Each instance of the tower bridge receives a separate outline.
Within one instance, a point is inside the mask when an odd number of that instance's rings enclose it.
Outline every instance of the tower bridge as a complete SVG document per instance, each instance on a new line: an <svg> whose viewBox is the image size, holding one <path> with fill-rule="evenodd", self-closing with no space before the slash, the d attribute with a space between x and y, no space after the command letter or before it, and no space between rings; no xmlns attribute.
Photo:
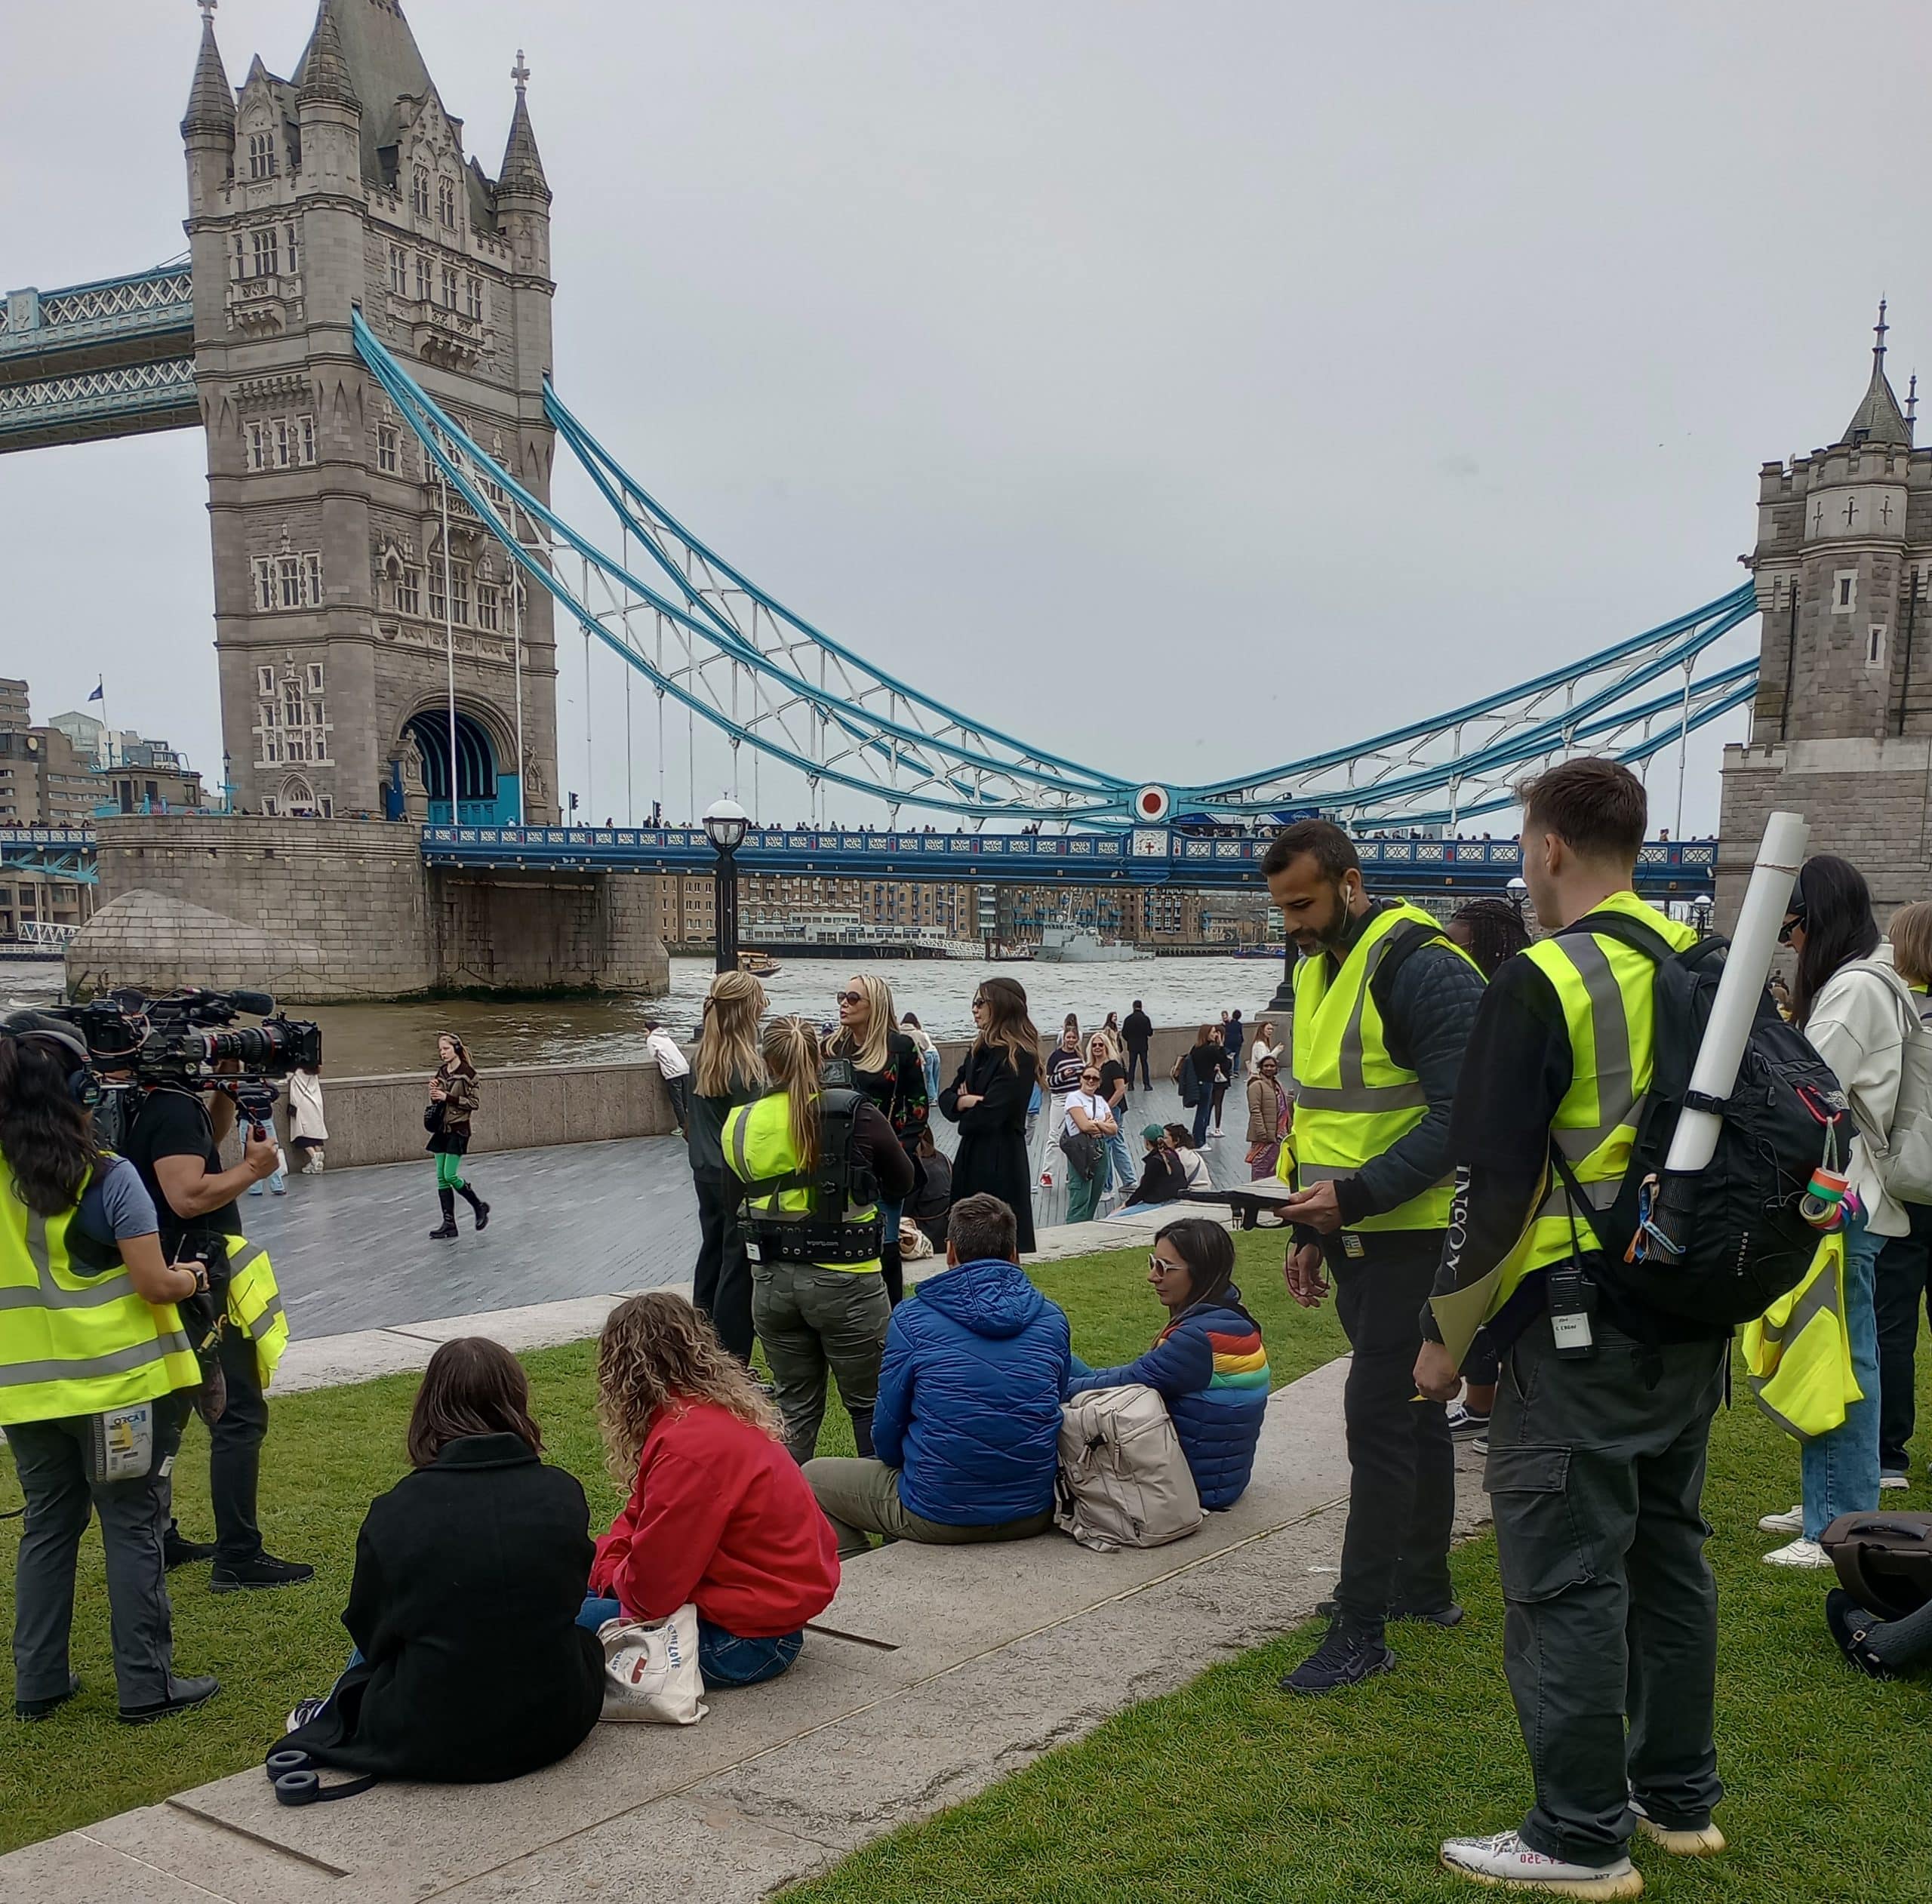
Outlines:
<svg viewBox="0 0 1932 1904"><path fill-rule="evenodd" d="M558 829L555 629L568 626L616 654L667 712L722 734L741 798L765 761L802 776L812 797L866 795L887 821L871 841L925 841L903 819L932 812L965 828L969 847L932 856L988 879L1062 839L1066 861L1153 883L1217 881L1243 856L1199 852L1202 822L1252 832L1285 812L1320 809L1367 833L1420 832L1441 858L1408 862L1422 879L1494 871L1458 830L1509 809L1521 776L1576 751L1611 754L1650 774L1663 819L1694 733L1740 707L1753 709L1750 743L1727 752L1725 877L1770 803L1797 804L1881 867L1887 897L1926 881L1932 688L1918 604L1932 588L1932 465L1885 379L1883 309L1867 395L1836 445L1763 473L1755 578L1623 640L1386 733L1204 785L1120 774L1052 754L887 672L764 588L672 512L566 402L551 349L550 190L536 141L520 53L506 146L492 176L437 89L399 0L320 0L307 42L285 78L257 57L234 86L217 42L217 0L199 0L203 22L181 131L188 178L187 260L66 290L9 294L0 321L0 452L200 424L206 444L222 723L235 804L255 820L414 823L423 875L620 878L683 853L667 832ZM554 508L551 478L561 453L598 499L590 520ZM171 856L145 845L111 862L109 885ZM924 844L863 849L892 869L928 864ZM760 847L788 861L828 850L816 831ZM1759 617L1759 654L1727 638ZM1646 865L1684 873L1683 847Z"/></svg>

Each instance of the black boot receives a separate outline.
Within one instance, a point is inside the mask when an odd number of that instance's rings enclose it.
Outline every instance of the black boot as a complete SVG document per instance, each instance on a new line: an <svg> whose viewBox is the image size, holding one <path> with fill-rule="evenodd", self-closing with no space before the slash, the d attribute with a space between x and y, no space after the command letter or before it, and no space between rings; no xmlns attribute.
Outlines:
<svg viewBox="0 0 1932 1904"><path fill-rule="evenodd" d="M438 1195L443 1215L441 1225L428 1233L432 1240L454 1239L459 1234L454 1219L455 1196L453 1189L439 1187Z"/></svg>
<svg viewBox="0 0 1932 1904"><path fill-rule="evenodd" d="M475 1228L479 1233L487 1227L491 1207L479 1198L472 1188L466 1184L458 1186L457 1193L471 1206L475 1218Z"/></svg>

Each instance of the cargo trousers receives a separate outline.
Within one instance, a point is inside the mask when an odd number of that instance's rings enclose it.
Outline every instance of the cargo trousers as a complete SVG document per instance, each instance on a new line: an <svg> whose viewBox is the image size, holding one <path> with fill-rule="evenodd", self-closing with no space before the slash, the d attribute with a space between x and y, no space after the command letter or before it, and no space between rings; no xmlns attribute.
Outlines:
<svg viewBox="0 0 1932 1904"><path fill-rule="evenodd" d="M801 1464L814 1456L825 1409L828 1370L853 1421L856 1447L861 1456L872 1455L870 1426L891 1308L882 1275L877 1269L857 1271L801 1263L752 1264L752 1321L769 1367L788 1448Z"/></svg>
<svg viewBox="0 0 1932 1904"><path fill-rule="evenodd" d="M1633 1828L1632 1796L1665 1829L1702 1829L1722 1795L1712 1730L1717 1632L1716 1588L1703 1549L1710 1530L1700 1512L1711 1423L1721 1396L1727 1343L1721 1340L1645 1347L1597 1315L1594 1353L1579 1360L1557 1355L1548 1315L1540 1315L1503 1356L1485 1482L1493 1506L1505 1607L1504 1664L1533 1770L1536 1801L1521 1827L1524 1842L1543 1854L1596 1868L1620 1859Z"/></svg>

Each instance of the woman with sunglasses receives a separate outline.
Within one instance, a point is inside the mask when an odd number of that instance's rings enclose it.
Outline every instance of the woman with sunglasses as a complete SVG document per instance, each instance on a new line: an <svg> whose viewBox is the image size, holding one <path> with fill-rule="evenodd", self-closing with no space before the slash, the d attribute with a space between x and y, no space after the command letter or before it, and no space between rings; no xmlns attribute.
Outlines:
<svg viewBox="0 0 1932 1904"><path fill-rule="evenodd" d="M1153 1388L1165 1401L1204 1509L1226 1509L1238 1500L1248 1484L1269 1391L1269 1370L1259 1325L1243 1307L1232 1278L1235 1261L1233 1241L1219 1222L1198 1217L1177 1219L1161 1229L1149 1257L1147 1280L1168 1316L1150 1349L1130 1364L1095 1370L1074 1357L1069 1396L1091 1390L1137 1384Z"/></svg>
<svg viewBox="0 0 1932 1904"><path fill-rule="evenodd" d="M1103 1094L1099 1066L1089 1063L1078 1075L1076 1090L1069 1095L1057 1140L1071 1136L1087 1136L1096 1140L1093 1173L1084 1176L1069 1157L1067 1222L1072 1224L1093 1220L1109 1173L1109 1140L1118 1135L1118 1124Z"/></svg>
<svg viewBox="0 0 1932 1904"><path fill-rule="evenodd" d="M995 975L981 982L971 1005L976 1034L954 1080L940 1096L942 1113L959 1126L960 1137L953 1167L953 1201L984 1192L999 1198L1014 1212L1017 1230L1017 1247L1023 1254L1035 1248L1031 1195L1032 1174L1025 1135L1027 1109L1040 1069L1038 1033L1029 1015L1026 990L1012 978Z"/></svg>
<svg viewBox="0 0 1932 1904"><path fill-rule="evenodd" d="M910 1035L897 1026L891 988L883 979L870 974L855 974L836 997L839 1029L826 1043L826 1056L851 1063L857 1088L884 1115L909 1158L914 1155L918 1137L929 1122L930 1101L923 1057ZM884 1239L881 1259L886 1292L894 1307L903 1298L903 1263L898 1235L903 1204L881 1201Z"/></svg>
<svg viewBox="0 0 1932 1904"><path fill-rule="evenodd" d="M1895 1115L1901 1074L1906 990L1893 976L1863 876L1843 858L1820 854L1800 869L1780 936L1798 954L1792 995L1794 1021L1835 1074L1850 1101L1857 1129L1883 1139ZM1820 1570L1831 1566L1819 1537L1836 1515L1876 1509L1880 1490L1880 1389L1875 1302L1875 1263L1886 1238L1909 1235L1905 1208L1887 1193L1862 1134L1854 1138L1847 1172L1859 1211L1844 1223L1844 1319L1853 1372L1863 1399L1847 1405L1841 1426L1804 1443L1801 1451L1802 1504L1760 1521L1763 1531L1791 1534L1789 1543L1764 1557L1770 1564Z"/></svg>

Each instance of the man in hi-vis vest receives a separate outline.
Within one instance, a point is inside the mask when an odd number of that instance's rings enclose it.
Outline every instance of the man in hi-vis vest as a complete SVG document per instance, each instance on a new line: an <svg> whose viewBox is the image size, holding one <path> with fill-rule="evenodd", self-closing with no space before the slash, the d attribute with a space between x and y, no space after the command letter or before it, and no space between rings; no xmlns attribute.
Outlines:
<svg viewBox="0 0 1932 1904"><path fill-rule="evenodd" d="M1523 876L1548 936L1503 964L1491 980L1465 1058L1449 1139L1457 1172L1454 1217L1414 1375L1422 1393L1446 1398L1478 1324L1501 1355L1485 1484L1491 1496L1506 1612L1504 1663L1534 1771L1535 1802L1518 1830L1444 1844L1443 1864L1483 1884L1607 1899L1635 1898L1643 1886L1626 1847L1637 1830L1670 1853L1702 1856L1724 1847L1710 1815L1721 1795L1713 1735L1717 1605L1700 1506L1710 1425L1722 1392L1727 1331L1675 1319L1624 1294L1592 1221L1616 1201L1653 1073L1657 958L1695 943L1697 934L1639 900L1631 881L1647 824L1644 789L1620 763L1586 758L1558 765L1522 788Z"/></svg>
<svg viewBox="0 0 1932 1904"><path fill-rule="evenodd" d="M1295 1693L1329 1693L1392 1668L1384 1623L1392 1617L1457 1625L1447 1558L1455 1505L1454 1446L1442 1406L1414 1398L1411 1373L1423 1341L1419 1318L1441 1260L1451 1202L1447 1132L1462 1056L1484 989L1480 971L1429 914L1403 900L1371 900L1349 836L1333 823L1311 819L1278 834L1262 860L1272 898L1303 956L1294 975L1293 1136L1297 1193L1283 1207L1296 1228L1285 1266L1289 1293L1305 1307L1318 1305L1334 1278L1338 1313L1353 1350L1343 1394L1352 1496L1331 1629L1315 1652L1281 1683Z"/></svg>

